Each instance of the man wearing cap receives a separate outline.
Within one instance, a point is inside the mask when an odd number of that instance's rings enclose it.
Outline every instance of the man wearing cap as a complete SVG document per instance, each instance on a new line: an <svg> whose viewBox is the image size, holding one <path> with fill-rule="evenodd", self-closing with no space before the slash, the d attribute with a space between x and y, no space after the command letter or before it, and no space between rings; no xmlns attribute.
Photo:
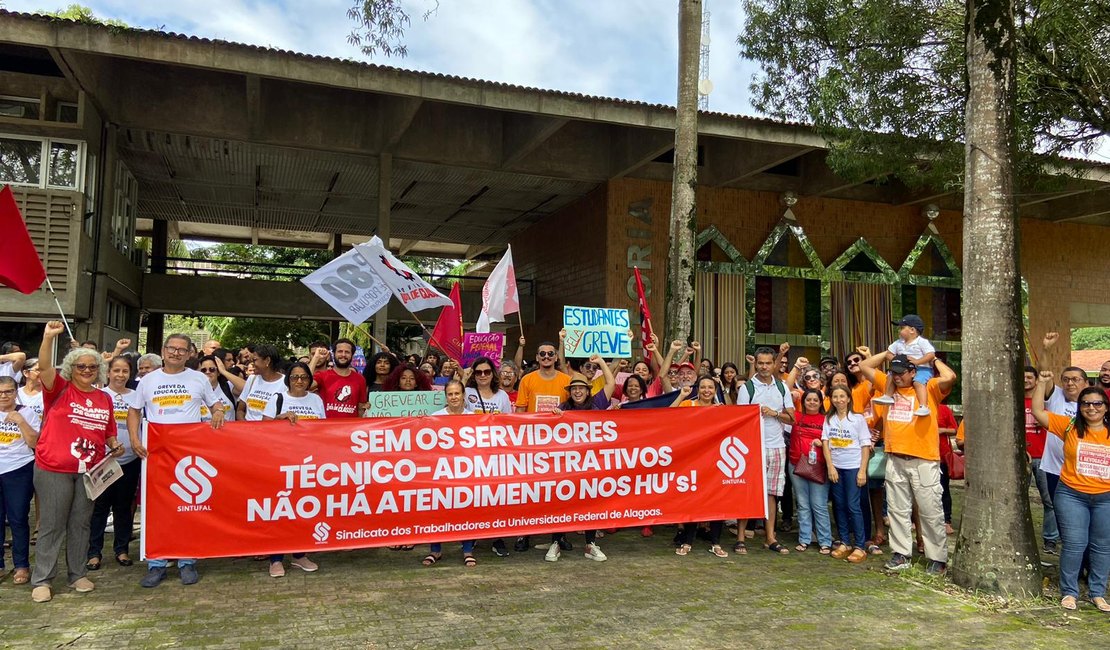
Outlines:
<svg viewBox="0 0 1110 650"><path fill-rule="evenodd" d="M890 525L890 544L894 554L884 567L891 571L900 571L910 566L914 541L911 516L913 506L917 505L928 564L925 570L931 574L943 574L946 570L948 552L942 500L939 433L937 419L937 406L950 392L956 380L956 374L943 362L935 360L938 376L927 381L926 392L931 414L916 417L913 406L917 399L913 385L916 367L906 355L894 355L889 350L873 355L867 347L860 346L856 351L865 357L859 367L864 377L880 391L885 391L889 382L893 382L892 405L876 407L876 415L882 419L887 459L885 483ZM878 369L886 361L890 361L890 376Z"/></svg>
<svg viewBox="0 0 1110 650"><path fill-rule="evenodd" d="M829 386L833 375L841 369L838 361L835 357L827 356L821 358L819 364L819 370L823 377L825 386Z"/></svg>

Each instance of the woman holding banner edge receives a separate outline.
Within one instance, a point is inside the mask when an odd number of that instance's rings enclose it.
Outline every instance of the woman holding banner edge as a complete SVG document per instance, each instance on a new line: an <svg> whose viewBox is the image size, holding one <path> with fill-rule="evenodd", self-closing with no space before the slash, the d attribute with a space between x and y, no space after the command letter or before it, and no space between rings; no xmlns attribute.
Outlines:
<svg viewBox="0 0 1110 650"><path fill-rule="evenodd" d="M451 378L445 386L446 407L430 414L434 416L445 415L467 415L475 413L470 407L465 396L465 388L461 380ZM421 560L422 566L429 567L437 563L442 557L442 544L437 542L430 544L429 554ZM475 542L471 540L462 541L463 560L465 567L472 568L477 565L477 561L473 554ZM492 376L492 363L486 358L482 357L475 361L472 367L476 367L483 359L489 364L490 376Z"/></svg>

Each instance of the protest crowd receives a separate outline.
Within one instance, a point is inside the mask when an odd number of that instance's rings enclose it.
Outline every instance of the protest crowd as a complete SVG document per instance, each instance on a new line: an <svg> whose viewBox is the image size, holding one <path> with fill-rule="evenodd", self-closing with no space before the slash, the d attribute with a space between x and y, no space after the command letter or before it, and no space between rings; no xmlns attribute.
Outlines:
<svg viewBox="0 0 1110 650"><path fill-rule="evenodd" d="M949 481L963 476L963 431L946 402L958 378L927 341L921 317L910 314L896 322L898 337L881 352L861 346L842 359L793 356L789 345L756 348L745 359L715 360L704 357L699 342L662 341L645 329L641 355L612 358L568 356L566 330L533 347L521 336L513 359L481 356L465 364L429 348L427 355L397 354L385 347L365 357L352 340L318 341L299 359L266 344L227 350L213 339L198 346L185 335L170 334L157 354L135 354L126 338L106 353L74 341L55 368L50 362L64 323L48 321L37 358L15 342L4 343L0 364L0 520L9 531L13 584L30 586L34 602L50 601L64 541L66 584L80 593L95 590L90 577L108 561L133 566L133 523L145 458L144 423L207 423L218 432L225 422L361 418L373 392L442 390L446 406L431 414L568 412L586 410L754 405L760 407L767 519L681 523L673 539L675 555L686 556L698 546L719 558L762 550L766 558L812 552L853 563L882 562L889 572L908 568L917 554L930 575L946 572L953 519ZM1026 447L1030 485L1036 486L1044 516L1041 532L1043 553L1060 556L1061 606L1076 609L1081 572L1086 572L1089 598L1099 610L1110 611L1104 596L1110 560L1110 480L1106 473L1110 360L1092 386L1081 368L1025 368ZM584 534L583 558L605 562L599 539L618 530L582 530L578 526L543 540L489 534L478 540L450 536L414 555L414 565L432 566L443 560L443 544L460 549L465 566L477 566L481 547L498 557L533 552L553 563L575 548L568 534ZM281 578L289 567L312 573L322 568L301 549L265 557L270 577ZM109 457L119 464L122 476L90 500L81 477ZM149 589L167 577L168 559L151 559L137 581ZM178 557L176 564L183 585L199 582L197 560ZM648 538L659 532L656 526L621 531ZM104 551L109 520L114 531L110 555ZM796 533L796 545L780 540L782 532ZM1058 338L1050 332L1043 344L1050 348ZM394 546L396 552L413 552L413 546Z"/></svg>

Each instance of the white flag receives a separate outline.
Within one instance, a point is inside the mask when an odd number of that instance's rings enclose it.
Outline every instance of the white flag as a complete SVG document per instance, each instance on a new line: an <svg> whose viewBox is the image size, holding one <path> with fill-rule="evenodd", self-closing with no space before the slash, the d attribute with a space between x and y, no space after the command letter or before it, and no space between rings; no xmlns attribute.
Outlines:
<svg viewBox="0 0 1110 650"><path fill-rule="evenodd" d="M367 263L359 253L353 249L300 280L312 291L352 324L359 325L374 315L388 303L391 293L390 289L369 267Z"/></svg>
<svg viewBox="0 0 1110 650"><path fill-rule="evenodd" d="M421 278L385 248L381 239L375 236L369 243L359 244L355 248L374 272L410 312L414 312L436 307L452 305L451 300Z"/></svg>
<svg viewBox="0 0 1110 650"><path fill-rule="evenodd" d="M519 299L510 245L502 259L489 276L483 288L483 308L475 327L475 331L479 333L489 333L490 322L504 322L505 315L519 312Z"/></svg>

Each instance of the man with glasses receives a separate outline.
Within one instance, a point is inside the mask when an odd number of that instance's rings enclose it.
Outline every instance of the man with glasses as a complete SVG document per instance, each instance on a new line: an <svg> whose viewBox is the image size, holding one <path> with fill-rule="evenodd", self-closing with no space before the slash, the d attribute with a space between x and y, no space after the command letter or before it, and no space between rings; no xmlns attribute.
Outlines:
<svg viewBox="0 0 1110 650"><path fill-rule="evenodd" d="M516 406L517 412L549 412L560 405L567 395L566 388L570 381L570 376L556 369L557 349L554 343L544 342L539 345L536 357L538 369L522 378L519 385Z"/></svg>
<svg viewBox="0 0 1110 650"><path fill-rule="evenodd" d="M938 374L926 383L926 392L930 409L929 416L914 416L916 393L913 385L916 369L905 354L895 355L887 350L871 356L869 348L861 346L856 351L865 358L860 364L861 373L880 392L885 392L887 381L894 381L893 404L879 406L876 411L883 421L887 459L885 483L890 523L890 544L894 554L884 567L889 571L900 571L910 567L913 547L912 508L917 505L927 561L926 573L936 575L946 572L948 552L942 500L939 433L937 420L938 406L950 392L957 378L952 369L939 360L934 361ZM881 364L890 361L890 376L878 369Z"/></svg>
<svg viewBox="0 0 1110 650"><path fill-rule="evenodd" d="M229 406L218 389L214 388L204 374L186 367L192 342L184 334L171 334L165 341L162 351L163 367L146 375L137 387L135 401L138 407L128 409L128 429L133 449L140 458L146 459L148 455L144 440L140 436L140 422L144 414L148 422L163 424L201 422L201 406L207 406L211 413L211 427L216 430L223 424L225 412ZM166 576L167 559L150 559L148 563L148 572L140 581L141 586L150 588L158 586ZM191 586L199 580L195 559L178 559L177 563L182 584Z"/></svg>
<svg viewBox="0 0 1110 650"><path fill-rule="evenodd" d="M307 364L317 386L317 392L324 402L325 410L328 419L358 417L367 406L368 394L365 379L361 373L355 372L351 366L355 351L355 345L351 340L343 338L336 341L334 347L334 368L319 370L326 367L330 355L326 346L316 348Z"/></svg>

